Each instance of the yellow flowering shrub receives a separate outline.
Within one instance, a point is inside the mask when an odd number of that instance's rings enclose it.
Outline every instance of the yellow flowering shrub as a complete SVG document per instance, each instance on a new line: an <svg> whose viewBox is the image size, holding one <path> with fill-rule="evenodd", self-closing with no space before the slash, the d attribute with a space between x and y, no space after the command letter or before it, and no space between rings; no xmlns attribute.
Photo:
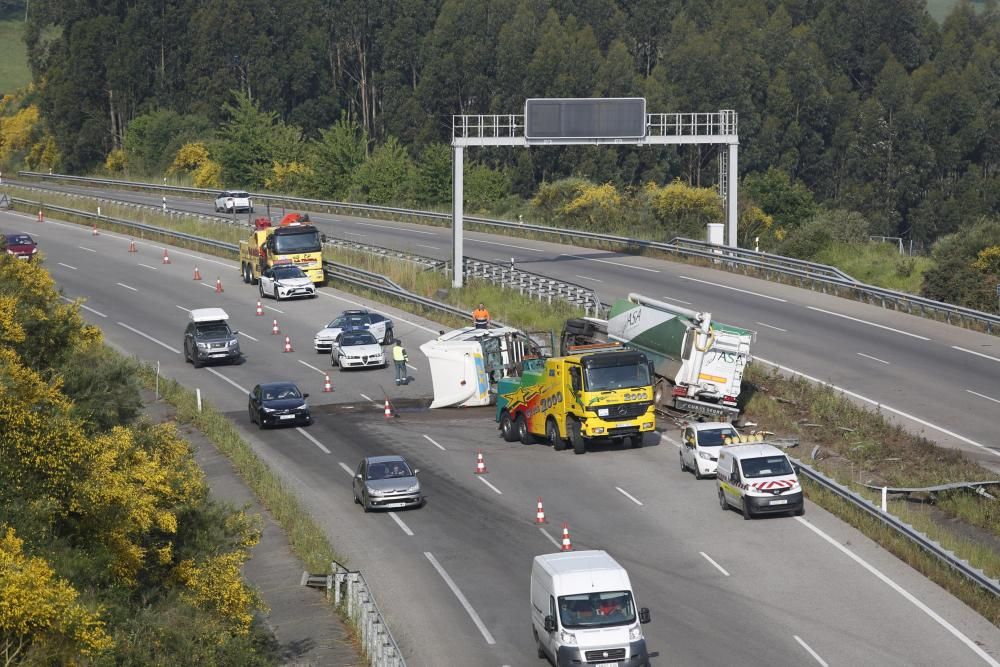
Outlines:
<svg viewBox="0 0 1000 667"><path fill-rule="evenodd" d="M285 192L297 191L314 172L308 165L295 161L284 163L274 161L272 166L271 175L265 178L265 188Z"/></svg>
<svg viewBox="0 0 1000 667"><path fill-rule="evenodd" d="M190 142L183 144L176 154L173 162L168 169L166 173L171 174L179 172L189 172L194 170L210 159L207 148L202 142Z"/></svg>
<svg viewBox="0 0 1000 667"><path fill-rule="evenodd" d="M45 133L40 141L34 143L28 153L25 157L25 161L28 167L33 170L40 170L53 169L61 162L61 157L57 145L53 136Z"/></svg>
<svg viewBox="0 0 1000 667"><path fill-rule="evenodd" d="M116 148L109 152L105 160L105 167L109 173L121 173L125 171L127 164L127 154L122 148Z"/></svg>
<svg viewBox="0 0 1000 667"><path fill-rule="evenodd" d="M56 577L52 569L44 559L25 555L22 540L17 537L13 529L0 527L0 627L0 654L5 656L6 664L17 664L19 656L33 646L44 646L49 652L63 656L66 664L75 663L74 656L90 656L109 650L113 644L98 613L89 610L78 602L78 593L69 583Z"/></svg>
<svg viewBox="0 0 1000 667"><path fill-rule="evenodd" d="M654 215L661 220L679 220L696 218L701 222L722 222L724 213L722 201L715 189L693 187L683 183L679 178L664 186L659 186L654 183L648 183L644 189Z"/></svg>
<svg viewBox="0 0 1000 667"><path fill-rule="evenodd" d="M560 208L559 212L564 215L582 217L592 225L600 224L619 212L622 202L622 198L612 183L600 185L587 184L581 185L578 189L575 197L569 202Z"/></svg>
<svg viewBox="0 0 1000 667"><path fill-rule="evenodd" d="M187 559L178 564L175 573L178 579L187 588L182 596L197 607L214 611L228 623L232 632L244 636L249 632L254 610L267 610L257 592L244 584L241 577L241 568L247 557L245 552L229 552L218 556L210 557L199 563Z"/></svg>
<svg viewBox="0 0 1000 667"><path fill-rule="evenodd" d="M996 276L1000 275L1000 246L993 245L983 249L977 254L977 258L972 266L988 275Z"/></svg>
<svg viewBox="0 0 1000 667"><path fill-rule="evenodd" d="M13 153L27 149L32 135L38 123L39 117L39 111L37 105L30 105L23 108L10 117L0 117L0 161L5 161L10 158Z"/></svg>
<svg viewBox="0 0 1000 667"><path fill-rule="evenodd" d="M220 163L209 159L204 161L193 173L193 182L196 187L207 188L218 188L222 187L221 178L222 168Z"/></svg>

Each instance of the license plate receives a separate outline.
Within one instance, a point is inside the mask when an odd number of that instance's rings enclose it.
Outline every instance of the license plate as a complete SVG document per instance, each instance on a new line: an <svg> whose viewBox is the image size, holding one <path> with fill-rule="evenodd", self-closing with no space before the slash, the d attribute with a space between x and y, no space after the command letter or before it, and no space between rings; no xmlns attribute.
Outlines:
<svg viewBox="0 0 1000 667"><path fill-rule="evenodd" d="M783 505L788 503L788 499L781 499L779 500L773 500L769 501L769 505Z"/></svg>
<svg viewBox="0 0 1000 667"><path fill-rule="evenodd" d="M280 414L279 419L283 420L290 419L294 419L296 415L281 415Z"/></svg>

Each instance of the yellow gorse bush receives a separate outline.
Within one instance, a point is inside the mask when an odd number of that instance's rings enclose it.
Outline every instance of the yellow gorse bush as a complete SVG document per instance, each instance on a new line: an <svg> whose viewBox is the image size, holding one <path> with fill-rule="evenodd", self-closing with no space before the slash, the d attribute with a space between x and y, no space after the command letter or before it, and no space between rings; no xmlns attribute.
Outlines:
<svg viewBox="0 0 1000 667"><path fill-rule="evenodd" d="M32 135L39 121L39 111L36 105L28 105L9 117L0 117L0 161L6 161L13 153L28 149Z"/></svg>
<svg viewBox="0 0 1000 667"><path fill-rule="evenodd" d="M659 186L654 183L648 183L643 190L655 215L660 219L680 219L694 217L707 222L721 222L723 218L723 204L718 194L713 188L700 188L690 186L677 179L664 186Z"/></svg>
<svg viewBox="0 0 1000 667"><path fill-rule="evenodd" d="M241 578L241 568L247 557L246 552L230 552L209 558L197 563L189 559L179 563L176 569L176 576L184 584L187 589L183 596L196 606L214 611L230 624L231 632L244 635L249 632L254 610L267 608L255 591L244 584Z"/></svg>

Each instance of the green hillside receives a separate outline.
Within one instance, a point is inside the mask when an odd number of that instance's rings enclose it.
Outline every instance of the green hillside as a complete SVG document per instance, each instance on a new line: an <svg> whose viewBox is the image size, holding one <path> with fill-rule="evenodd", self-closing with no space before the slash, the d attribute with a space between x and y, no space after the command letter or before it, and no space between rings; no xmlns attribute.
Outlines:
<svg viewBox="0 0 1000 667"><path fill-rule="evenodd" d="M30 73L27 62L26 49L22 40L23 20L19 19L0 20L0 96L7 94L30 83Z"/></svg>

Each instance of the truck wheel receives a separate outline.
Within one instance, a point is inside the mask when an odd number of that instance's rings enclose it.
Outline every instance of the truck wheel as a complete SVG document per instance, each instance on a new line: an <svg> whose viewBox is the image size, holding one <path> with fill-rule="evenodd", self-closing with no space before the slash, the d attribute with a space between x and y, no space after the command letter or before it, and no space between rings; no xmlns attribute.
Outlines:
<svg viewBox="0 0 1000 667"><path fill-rule="evenodd" d="M554 420L550 418L546 424L546 435L556 451L562 451L566 449L566 441L559 435L558 428Z"/></svg>
<svg viewBox="0 0 1000 667"><path fill-rule="evenodd" d="M529 429L526 421L523 416L519 414L514 421L514 428L518 440L525 445L531 445L535 443L536 439Z"/></svg>
<svg viewBox="0 0 1000 667"><path fill-rule="evenodd" d="M574 453L578 455L586 453L586 441L581 433L581 427L578 421L570 419L567 424L567 429L574 451Z"/></svg>
<svg viewBox="0 0 1000 667"><path fill-rule="evenodd" d="M744 520L751 520L753 517L752 510L750 509L750 505L745 496L744 497L742 503L742 512Z"/></svg>
<svg viewBox="0 0 1000 667"><path fill-rule="evenodd" d="M658 407L662 404L663 398L667 392L666 381L662 379L658 380L654 386L654 407Z"/></svg>
<svg viewBox="0 0 1000 667"><path fill-rule="evenodd" d="M644 434L639 433L634 435L630 436L630 444L633 449L642 448L644 439Z"/></svg>
<svg viewBox="0 0 1000 667"><path fill-rule="evenodd" d="M246 285L250 283L250 271L248 266L244 263L241 268L243 281Z"/></svg>
<svg viewBox="0 0 1000 667"><path fill-rule="evenodd" d="M503 438L506 442L515 442L518 438L518 434L515 428L509 412L504 411L501 416L499 427Z"/></svg>

